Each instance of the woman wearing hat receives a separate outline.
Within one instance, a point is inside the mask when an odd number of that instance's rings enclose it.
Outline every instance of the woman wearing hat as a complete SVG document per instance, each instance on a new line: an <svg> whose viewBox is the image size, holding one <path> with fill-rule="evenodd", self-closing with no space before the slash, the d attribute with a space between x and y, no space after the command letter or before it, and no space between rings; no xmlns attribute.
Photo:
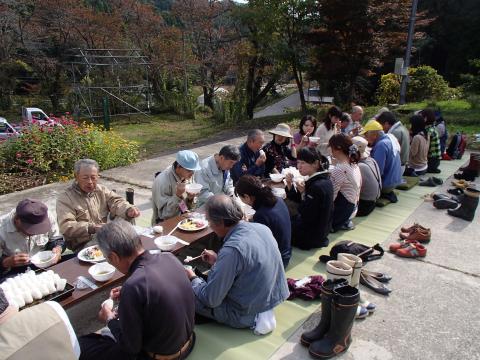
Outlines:
<svg viewBox="0 0 480 360"><path fill-rule="evenodd" d="M296 159L296 150L294 142L289 149L290 140L292 137L289 125L282 123L277 125L275 129L269 131L273 136L273 140L269 143L265 145L263 149L266 155L265 170L265 176L267 176L271 173L280 173L284 168L288 166L288 160L295 161Z"/></svg>
<svg viewBox="0 0 480 360"><path fill-rule="evenodd" d="M368 141L364 138L360 136L356 136L352 138L353 144L357 145L360 155L360 160L358 164L362 177L362 184L360 192L360 199L358 204L357 217L367 216L375 209L376 203L381 193L382 183L380 170L376 161L371 156L368 148Z"/></svg>

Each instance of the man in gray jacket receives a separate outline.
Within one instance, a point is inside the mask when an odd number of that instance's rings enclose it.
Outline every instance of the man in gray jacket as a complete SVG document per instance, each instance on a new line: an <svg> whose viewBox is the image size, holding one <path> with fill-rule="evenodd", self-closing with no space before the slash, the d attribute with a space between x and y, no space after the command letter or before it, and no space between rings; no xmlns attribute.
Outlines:
<svg viewBox="0 0 480 360"><path fill-rule="evenodd" d="M396 119L395 115L391 111L387 111L382 113L378 116L377 120L382 126L386 134L393 134L398 141L400 145L400 155L402 170L402 174L404 173L406 164L407 164L409 158L410 146L410 136L409 132L405 127L400 121Z"/></svg>
<svg viewBox="0 0 480 360"><path fill-rule="evenodd" d="M230 171L235 164L240 158L240 153L237 147L231 145L227 145L222 147L219 153L202 160L200 164L201 170L195 172L194 178L196 182L202 185L202 189L197 200L197 206L203 205L212 195L224 193L229 196L233 195L234 191L233 182L230 175Z"/></svg>
<svg viewBox="0 0 480 360"><path fill-rule="evenodd" d="M218 254L210 250L205 250L202 259L212 265L207 281L197 277L193 271L186 269L187 275L191 281L196 301L195 307L198 314L211 318L219 322L235 328L259 328L266 325L260 323L264 321L275 324L273 309L289 297L289 292L282 261L278 246L270 230L262 224L252 223L242 221L243 213L239 205L231 198L223 194L210 197L206 204L206 215L212 229L223 241L223 245ZM257 331L263 334L273 330L274 324L266 331Z"/></svg>

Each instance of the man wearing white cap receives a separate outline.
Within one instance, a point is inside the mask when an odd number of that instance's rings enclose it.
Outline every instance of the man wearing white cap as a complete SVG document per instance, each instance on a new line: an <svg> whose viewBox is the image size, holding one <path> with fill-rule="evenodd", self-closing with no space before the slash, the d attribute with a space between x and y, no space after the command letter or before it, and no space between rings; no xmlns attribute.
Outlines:
<svg viewBox="0 0 480 360"><path fill-rule="evenodd" d="M194 204L195 195L186 192L186 184L191 183L194 172L200 170L199 157L195 152L188 150L182 150L177 153L175 162L155 178L152 189L152 205L153 209L152 220L152 225L185 212L193 208Z"/></svg>

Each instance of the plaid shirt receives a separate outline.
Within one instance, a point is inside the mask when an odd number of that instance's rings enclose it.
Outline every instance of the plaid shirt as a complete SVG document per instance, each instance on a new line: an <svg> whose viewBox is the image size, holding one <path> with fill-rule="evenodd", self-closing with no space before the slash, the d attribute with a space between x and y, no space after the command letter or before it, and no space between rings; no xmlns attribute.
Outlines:
<svg viewBox="0 0 480 360"><path fill-rule="evenodd" d="M427 127L426 128L428 134L429 134L430 142L428 154L429 159L430 158L440 158L441 154L439 135L435 127L433 126L429 126Z"/></svg>

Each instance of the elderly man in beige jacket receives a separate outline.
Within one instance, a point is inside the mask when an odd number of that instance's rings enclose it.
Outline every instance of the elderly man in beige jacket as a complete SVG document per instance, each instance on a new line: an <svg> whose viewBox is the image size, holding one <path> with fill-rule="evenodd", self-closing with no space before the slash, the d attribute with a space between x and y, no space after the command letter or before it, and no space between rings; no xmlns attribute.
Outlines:
<svg viewBox="0 0 480 360"><path fill-rule="evenodd" d="M137 208L115 193L102 185L97 184L99 177L99 165L95 160L87 159L81 159L75 163L74 168L75 180L71 186L66 189L64 193L60 194L57 200L57 215L60 231L64 236L68 248L74 251L79 251L94 239L96 231L106 223L108 214L130 220L139 216L140 212Z"/></svg>

